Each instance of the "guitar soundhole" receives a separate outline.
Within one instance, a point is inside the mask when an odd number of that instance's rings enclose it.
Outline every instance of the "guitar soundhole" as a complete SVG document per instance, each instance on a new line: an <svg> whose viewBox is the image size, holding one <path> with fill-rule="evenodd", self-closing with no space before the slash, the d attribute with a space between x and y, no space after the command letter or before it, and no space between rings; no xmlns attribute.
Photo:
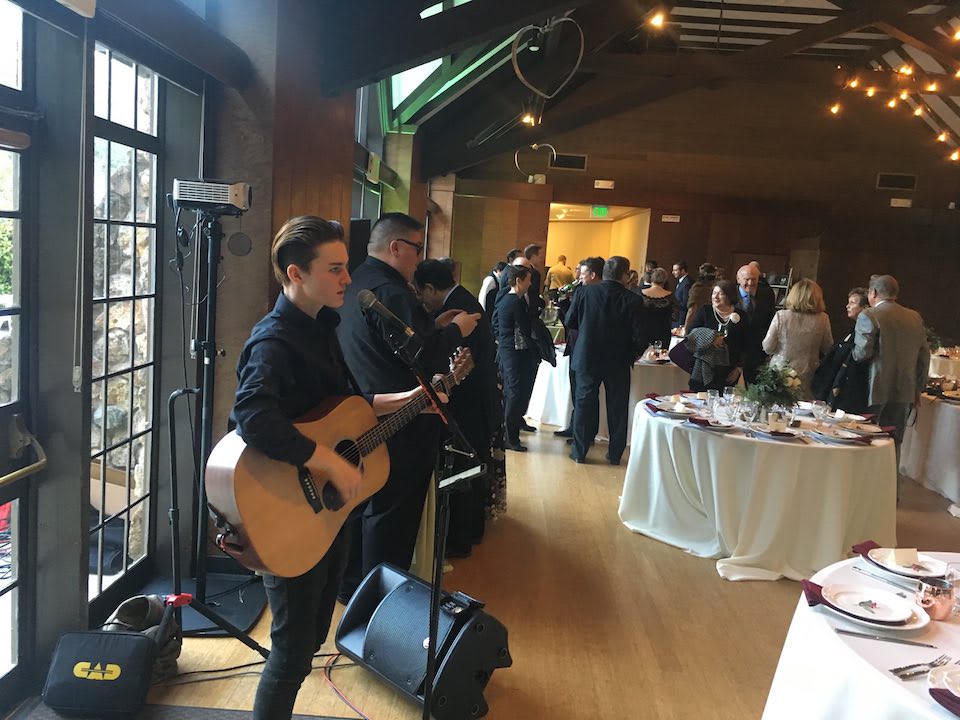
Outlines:
<svg viewBox="0 0 960 720"><path fill-rule="evenodd" d="M321 491L321 495L323 504L325 508L335 511L341 509L345 504L343 499L339 492L331 482L327 481L324 485ZM350 440L343 440L334 447L336 453L352 464L359 467L361 464L361 455L359 449L354 441Z"/></svg>

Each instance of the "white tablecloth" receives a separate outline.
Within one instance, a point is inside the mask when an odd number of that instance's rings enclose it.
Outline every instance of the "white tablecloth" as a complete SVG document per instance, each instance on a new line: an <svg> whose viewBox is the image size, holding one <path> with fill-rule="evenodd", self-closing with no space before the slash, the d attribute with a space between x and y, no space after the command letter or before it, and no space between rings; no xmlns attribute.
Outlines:
<svg viewBox="0 0 960 720"><path fill-rule="evenodd" d="M567 427L572 409L569 381L569 358L558 354L563 351L558 347L557 367L553 367L547 362L541 362L526 416L538 422ZM630 438L633 408L647 393L670 394L684 390L688 387L689 376L673 363L661 364L639 364L632 367L628 422L628 443ZM600 420L598 438L607 440L609 436L606 414L605 391L600 389Z"/></svg>
<svg viewBox="0 0 960 720"><path fill-rule="evenodd" d="M960 359L953 359L949 357L945 357L933 355L930 360L929 375L938 376L960 378Z"/></svg>
<svg viewBox="0 0 960 720"><path fill-rule="evenodd" d="M916 424L906 430L901 451L900 469L903 474L946 497L956 504L960 504L960 404L949 403L922 395Z"/></svg>
<svg viewBox="0 0 960 720"><path fill-rule="evenodd" d="M720 434L688 427L677 420L651 416L641 403L635 409L632 439L619 513L626 527L705 558L717 558L717 572L727 580L775 580L783 576L799 580L845 556L851 544L869 538L891 547L896 541L896 487L895 454L892 440L877 441L871 446L808 445L747 438L740 433Z"/></svg>
<svg viewBox="0 0 960 720"><path fill-rule="evenodd" d="M878 630L855 624L819 607L810 608L802 594L787 635L763 715L763 720L803 718L807 720L903 720L907 719L946 720L956 718L930 698L926 679L901 681L888 672L889 668L931 660L942 653L948 653L954 660L960 656L960 626L955 619L941 622L933 621L924 629L907 633ZM864 560L848 560L824 569L811 579L820 584L839 583L897 591L890 586L858 574L850 568L855 563L866 567ZM935 645L935 649L891 643L835 634L833 626L870 634L894 636ZM960 560L960 555L949 553L930 553L945 560Z"/></svg>

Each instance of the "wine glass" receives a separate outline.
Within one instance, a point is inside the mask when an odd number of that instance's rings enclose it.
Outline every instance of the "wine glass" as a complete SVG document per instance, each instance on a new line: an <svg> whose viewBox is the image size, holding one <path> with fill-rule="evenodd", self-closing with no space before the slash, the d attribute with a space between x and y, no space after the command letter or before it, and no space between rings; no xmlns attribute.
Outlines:
<svg viewBox="0 0 960 720"><path fill-rule="evenodd" d="M654 340L652 344L653 346L653 359L658 360L662 357L662 340Z"/></svg>
<svg viewBox="0 0 960 720"><path fill-rule="evenodd" d="M740 403L740 408L741 416L745 422L750 423L755 422L759 411L759 403L755 400L743 398Z"/></svg>
<svg viewBox="0 0 960 720"><path fill-rule="evenodd" d="M818 428L830 414L830 407L825 401L819 400L815 400L812 404L812 411Z"/></svg>

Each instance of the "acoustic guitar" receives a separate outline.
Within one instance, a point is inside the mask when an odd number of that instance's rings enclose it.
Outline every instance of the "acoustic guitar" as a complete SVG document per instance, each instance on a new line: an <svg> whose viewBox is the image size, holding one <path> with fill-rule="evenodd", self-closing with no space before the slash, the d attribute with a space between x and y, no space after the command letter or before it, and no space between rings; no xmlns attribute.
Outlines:
<svg viewBox="0 0 960 720"><path fill-rule="evenodd" d="M230 432L213 447L206 466L205 483L209 511L219 531L217 544L247 568L284 577L295 577L307 572L324 556L353 508L383 487L389 474L390 464L385 441L416 418L430 403L428 395L423 389L399 410L379 421L370 405L360 396L331 398L294 423L299 431L316 442L334 450L361 470L361 488L356 500L346 504L327 477L313 475L306 468L271 459L256 449L246 445L236 431ZM434 390L448 394L474 368L469 349L461 349L451 362L451 372L433 383Z"/></svg>

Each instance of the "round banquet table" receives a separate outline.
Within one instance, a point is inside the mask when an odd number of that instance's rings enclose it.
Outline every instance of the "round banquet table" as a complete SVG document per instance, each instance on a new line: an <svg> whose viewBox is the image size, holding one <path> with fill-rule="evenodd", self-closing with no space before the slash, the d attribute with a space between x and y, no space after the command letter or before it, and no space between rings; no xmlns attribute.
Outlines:
<svg viewBox="0 0 960 720"><path fill-rule="evenodd" d="M960 410L960 404L944 401L922 394L915 425L907 428L901 450L900 470L906 476L947 498L956 504L960 504Z"/></svg>
<svg viewBox="0 0 960 720"><path fill-rule="evenodd" d="M956 618L945 621L932 621L923 629L899 632L876 629L851 622L819 606L809 607L802 593L787 634L763 714L763 720L798 718L833 720L902 720L906 718L922 720L947 720L956 717L930 698L925 678L902 682L888 672L889 668L928 661L945 652L955 660L960 656L960 624ZM822 585L836 583L897 592L893 587L855 572L852 566L870 567L869 563L858 558L836 563L818 572L811 580ZM933 649L836 634L834 627L875 635L897 637L934 645ZM932 556L949 561L960 561L960 554L930 552Z"/></svg>
<svg viewBox="0 0 960 720"><path fill-rule="evenodd" d="M868 445L827 445L748 438L738 431L725 434L702 430L676 420L650 414L642 402L635 409L631 444L619 512L626 527L704 558L716 558L718 575L728 580L774 580L784 577L799 580L844 557L852 544L869 537L887 547L896 544L896 462L893 442L888 437Z"/></svg>
<svg viewBox="0 0 960 720"><path fill-rule="evenodd" d="M572 409L569 380L569 356L562 356L562 348L558 347L557 364L555 368L543 360L540 364L526 416L535 421L565 428L570 420ZM629 443L634 406L649 393L668 394L684 390L688 387L689 375L671 362L664 364L635 364L631 371L631 378L627 435ZM598 439L607 440L609 436L606 414L605 391L601 388Z"/></svg>
<svg viewBox="0 0 960 720"><path fill-rule="evenodd" d="M929 373L932 376L949 377L960 378L960 359L944 356L932 355L930 360Z"/></svg>

